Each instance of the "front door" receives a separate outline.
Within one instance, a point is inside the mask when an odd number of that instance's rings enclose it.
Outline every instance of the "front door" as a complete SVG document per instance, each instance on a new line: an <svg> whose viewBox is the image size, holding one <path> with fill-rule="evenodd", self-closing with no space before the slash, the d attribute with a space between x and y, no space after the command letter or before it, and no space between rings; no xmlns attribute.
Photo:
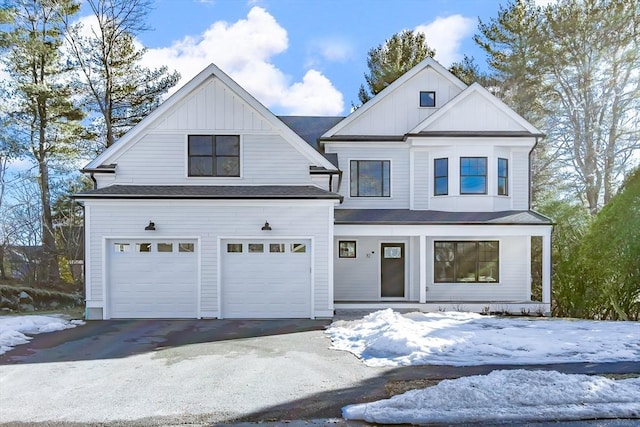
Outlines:
<svg viewBox="0 0 640 427"><path fill-rule="evenodd" d="M381 298L405 298L405 243L381 243Z"/></svg>

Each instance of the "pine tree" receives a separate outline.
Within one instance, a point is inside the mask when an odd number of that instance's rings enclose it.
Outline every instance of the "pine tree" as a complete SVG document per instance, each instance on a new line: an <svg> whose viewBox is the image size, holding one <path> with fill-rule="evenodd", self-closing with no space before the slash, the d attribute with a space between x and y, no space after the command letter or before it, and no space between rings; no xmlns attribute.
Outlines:
<svg viewBox="0 0 640 427"><path fill-rule="evenodd" d="M81 128L79 122L84 115L74 103L70 82L69 67L61 60L60 49L63 42L64 29L60 16L73 16L79 9L79 3L73 0L14 0L9 7L3 8L3 13L10 14L12 19L8 29L2 33L2 61L10 77L9 124L16 136L21 155L30 157L37 165L40 198L43 256L43 262L48 282L58 282L60 278L51 209L50 181L51 168L68 161L75 149Z"/></svg>
<svg viewBox="0 0 640 427"><path fill-rule="evenodd" d="M435 55L435 50L430 48L423 33L410 30L405 30L395 34L382 44L368 51L367 65L369 69L369 73L365 75L367 86L361 85L358 96L362 105L424 59Z"/></svg>

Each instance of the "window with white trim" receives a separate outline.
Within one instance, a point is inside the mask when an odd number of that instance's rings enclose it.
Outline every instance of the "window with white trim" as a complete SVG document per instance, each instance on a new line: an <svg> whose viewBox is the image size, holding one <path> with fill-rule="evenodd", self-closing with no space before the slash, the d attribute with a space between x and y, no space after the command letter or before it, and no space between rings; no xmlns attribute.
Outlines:
<svg viewBox="0 0 640 427"><path fill-rule="evenodd" d="M390 197L390 160L351 160L350 165L350 197Z"/></svg>
<svg viewBox="0 0 640 427"><path fill-rule="evenodd" d="M240 139L239 135L188 135L188 175L191 177L240 177Z"/></svg>
<svg viewBox="0 0 640 427"><path fill-rule="evenodd" d="M495 283L499 281L499 241L434 241L434 283Z"/></svg>

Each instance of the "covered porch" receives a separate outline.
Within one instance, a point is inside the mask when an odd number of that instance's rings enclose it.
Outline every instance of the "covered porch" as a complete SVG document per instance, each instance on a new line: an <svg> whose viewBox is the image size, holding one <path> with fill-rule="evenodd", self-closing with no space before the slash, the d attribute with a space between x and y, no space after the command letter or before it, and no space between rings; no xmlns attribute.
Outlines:
<svg viewBox="0 0 640 427"><path fill-rule="evenodd" d="M334 311L339 312L357 310L371 311L388 308L403 311L468 311L488 314L551 315L551 220L533 212L457 213L426 211L383 210L336 210L334 262ZM533 275L532 269L538 270L538 289L532 289ZM532 267L532 259L538 260L539 264Z"/></svg>

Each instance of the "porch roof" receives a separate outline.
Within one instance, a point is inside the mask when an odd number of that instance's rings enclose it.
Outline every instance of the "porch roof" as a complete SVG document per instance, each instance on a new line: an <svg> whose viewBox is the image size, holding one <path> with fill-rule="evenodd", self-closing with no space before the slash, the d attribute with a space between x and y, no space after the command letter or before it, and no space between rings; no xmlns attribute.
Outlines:
<svg viewBox="0 0 640 427"><path fill-rule="evenodd" d="M335 209L335 224L356 224L371 225L376 224L405 225L434 225L438 224L475 225L552 225L552 220L532 210L516 211L484 212L450 212L430 210L386 209Z"/></svg>

